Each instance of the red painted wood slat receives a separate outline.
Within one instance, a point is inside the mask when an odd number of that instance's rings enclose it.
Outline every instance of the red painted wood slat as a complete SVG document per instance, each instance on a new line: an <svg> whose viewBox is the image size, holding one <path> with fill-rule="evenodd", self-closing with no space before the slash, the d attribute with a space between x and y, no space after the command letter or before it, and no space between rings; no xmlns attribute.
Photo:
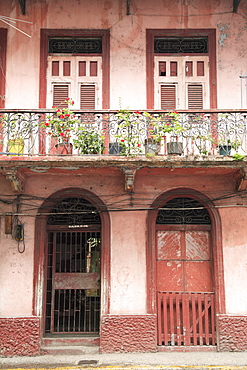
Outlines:
<svg viewBox="0 0 247 370"><path fill-rule="evenodd" d="M162 317L162 297L163 297L162 293L158 292L157 297L157 313L158 317ZM162 329L161 324L162 326L162 320L158 320L158 325L157 329L158 333L158 345L162 345Z"/></svg>
<svg viewBox="0 0 247 370"><path fill-rule="evenodd" d="M193 336L192 334L193 341L193 345L197 345L197 333L196 316L196 294L192 294L191 296L192 312L192 318L191 316L192 322L192 330Z"/></svg>
<svg viewBox="0 0 247 370"><path fill-rule="evenodd" d="M209 298L208 294L205 294L204 304L205 308L205 344L208 345L209 345L209 317L208 313L209 309Z"/></svg>
<svg viewBox="0 0 247 370"><path fill-rule="evenodd" d="M95 109L95 85L91 84L93 85L81 85L80 92L80 109Z"/></svg>
<svg viewBox="0 0 247 370"><path fill-rule="evenodd" d="M158 292L157 297L158 332L158 345L166 345L179 346L183 345L188 346L195 345L216 345L215 336L214 300L214 293L196 293L190 292L186 293L172 292Z"/></svg>
<svg viewBox="0 0 247 370"><path fill-rule="evenodd" d="M65 108L69 105L64 101L69 98L69 85L67 84L59 85L61 84L57 84L53 86L53 106Z"/></svg>
<svg viewBox="0 0 247 370"><path fill-rule="evenodd" d="M203 334L202 317L202 299L201 295L202 294L198 295L198 313L199 329L199 341L200 345L203 345Z"/></svg>

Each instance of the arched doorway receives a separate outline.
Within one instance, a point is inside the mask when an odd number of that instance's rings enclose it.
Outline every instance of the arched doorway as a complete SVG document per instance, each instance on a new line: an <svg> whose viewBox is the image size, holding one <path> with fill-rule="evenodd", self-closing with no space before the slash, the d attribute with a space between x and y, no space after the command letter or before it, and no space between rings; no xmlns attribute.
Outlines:
<svg viewBox="0 0 247 370"><path fill-rule="evenodd" d="M38 293L41 287L43 291L42 310L42 324L44 336L57 335L61 336L70 334L78 336L99 334L100 319L101 315L108 312L109 256L109 219L103 202L91 193L80 189L66 189L51 196L41 208L40 216L36 219L36 260L41 263L36 267L39 272L36 281L36 304L37 314L39 307L39 298Z"/></svg>
<svg viewBox="0 0 247 370"><path fill-rule="evenodd" d="M87 333L94 334L99 332L100 308L100 263L101 241L101 222L99 214L94 206L90 202L83 198L72 197L74 198L66 198L57 203L53 209L47 219L47 241L46 292L46 316L45 333Z"/></svg>
<svg viewBox="0 0 247 370"><path fill-rule="evenodd" d="M157 340L158 346L216 346L216 330L215 319L216 313L224 313L224 290L220 219L217 211L209 199L190 189L176 189L160 196L153 204L148 218L149 242L147 253L149 271L148 276L150 292L148 296L148 301L149 312L157 313L157 330L158 336Z"/></svg>

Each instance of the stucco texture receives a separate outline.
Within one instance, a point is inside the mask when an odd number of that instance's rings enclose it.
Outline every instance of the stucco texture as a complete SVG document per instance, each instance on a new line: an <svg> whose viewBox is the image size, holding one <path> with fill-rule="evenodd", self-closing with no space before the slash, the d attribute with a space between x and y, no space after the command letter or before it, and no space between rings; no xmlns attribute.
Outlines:
<svg viewBox="0 0 247 370"><path fill-rule="evenodd" d="M101 328L101 333L100 344L101 352L111 353L112 352L156 352L156 315L135 315L131 316L121 315L120 316L114 315L110 315L102 317Z"/></svg>
<svg viewBox="0 0 247 370"><path fill-rule="evenodd" d="M219 342L218 347L219 351L247 351L247 316L220 316L217 318L218 334L218 340Z"/></svg>
<svg viewBox="0 0 247 370"><path fill-rule="evenodd" d="M0 356L31 356L40 354L40 324L39 319L35 317L31 317L27 318L20 317L18 318L0 318Z"/></svg>

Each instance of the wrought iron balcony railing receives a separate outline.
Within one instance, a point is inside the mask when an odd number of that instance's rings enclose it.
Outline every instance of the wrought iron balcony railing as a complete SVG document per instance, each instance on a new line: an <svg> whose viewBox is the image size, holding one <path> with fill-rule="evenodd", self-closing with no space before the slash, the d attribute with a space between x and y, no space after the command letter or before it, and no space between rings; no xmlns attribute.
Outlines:
<svg viewBox="0 0 247 370"><path fill-rule="evenodd" d="M247 155L247 110L215 110L170 112L156 111L147 112L113 111L74 111L74 124L66 125L66 116L61 120L59 130L54 119L54 111L48 110L19 110L1 109L0 114L0 154L8 156L43 156L66 155L118 155L135 156L144 155L148 156L159 155L176 154L184 156L189 155L230 155L230 148L232 154Z"/></svg>

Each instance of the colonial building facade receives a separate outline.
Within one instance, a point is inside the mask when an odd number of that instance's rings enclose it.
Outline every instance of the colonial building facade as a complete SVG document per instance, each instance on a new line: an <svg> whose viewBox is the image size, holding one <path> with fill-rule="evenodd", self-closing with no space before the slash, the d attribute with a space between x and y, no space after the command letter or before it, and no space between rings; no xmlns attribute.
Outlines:
<svg viewBox="0 0 247 370"><path fill-rule="evenodd" d="M247 222L247 164L247 105L246 22L247 6L244 1L230 0L142 1L138 0L96 1L37 0L33 2L13 0L0 4L0 182L1 186L0 205L0 356L35 355L46 352L55 345L92 344L102 352L148 352L178 350L243 351L247 350L247 307L246 288L247 238L245 230Z"/></svg>

